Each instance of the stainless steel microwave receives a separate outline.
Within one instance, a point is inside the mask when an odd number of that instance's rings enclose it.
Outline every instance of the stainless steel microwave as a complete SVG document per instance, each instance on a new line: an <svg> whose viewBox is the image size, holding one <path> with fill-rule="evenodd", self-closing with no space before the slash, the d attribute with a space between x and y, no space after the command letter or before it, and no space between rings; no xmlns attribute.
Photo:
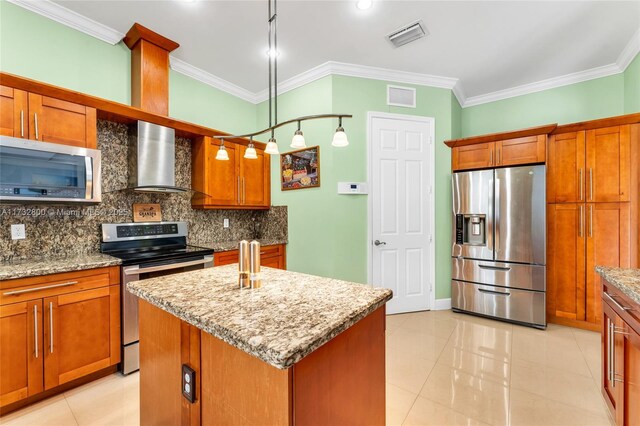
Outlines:
<svg viewBox="0 0 640 426"><path fill-rule="evenodd" d="M101 199L100 171L101 167L101 152L97 150L29 140L5 136L0 136L0 203L99 203Z"/></svg>

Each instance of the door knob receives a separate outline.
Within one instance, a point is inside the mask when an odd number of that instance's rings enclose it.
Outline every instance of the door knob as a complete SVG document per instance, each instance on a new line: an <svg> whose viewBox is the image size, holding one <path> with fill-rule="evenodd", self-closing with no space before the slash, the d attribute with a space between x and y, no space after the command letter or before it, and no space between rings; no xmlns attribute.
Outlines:
<svg viewBox="0 0 640 426"><path fill-rule="evenodd" d="M386 245L386 242L378 241L380 240L375 240L374 243L375 246Z"/></svg>

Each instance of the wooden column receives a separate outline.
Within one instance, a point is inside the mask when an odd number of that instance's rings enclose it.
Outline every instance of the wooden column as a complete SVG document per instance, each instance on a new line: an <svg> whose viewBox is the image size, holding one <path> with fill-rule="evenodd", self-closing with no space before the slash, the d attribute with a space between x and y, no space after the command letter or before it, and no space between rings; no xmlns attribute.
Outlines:
<svg viewBox="0 0 640 426"><path fill-rule="evenodd" d="M152 31L139 24L135 23L128 32L123 41L131 50L131 101L132 105L146 111L161 115L168 116L169 80L169 53L178 48L179 44Z"/></svg>

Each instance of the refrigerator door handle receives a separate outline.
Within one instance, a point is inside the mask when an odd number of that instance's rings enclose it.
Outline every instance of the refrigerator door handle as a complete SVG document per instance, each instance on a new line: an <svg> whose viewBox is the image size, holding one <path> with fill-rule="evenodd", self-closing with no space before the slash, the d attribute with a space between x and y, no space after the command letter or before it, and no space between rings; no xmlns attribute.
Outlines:
<svg viewBox="0 0 640 426"><path fill-rule="evenodd" d="M500 179L496 177L495 180L495 210L494 208L495 214L495 242L494 244L496 253L500 251L499 243L500 239L500 183Z"/></svg>

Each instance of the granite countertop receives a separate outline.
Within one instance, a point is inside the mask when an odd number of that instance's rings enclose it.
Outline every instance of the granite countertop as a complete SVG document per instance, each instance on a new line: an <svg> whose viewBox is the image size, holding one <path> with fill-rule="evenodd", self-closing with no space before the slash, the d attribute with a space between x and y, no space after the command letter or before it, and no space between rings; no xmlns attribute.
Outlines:
<svg viewBox="0 0 640 426"><path fill-rule="evenodd" d="M596 266L595 270L611 284L632 300L639 304L640 304L640 269L631 269L611 267Z"/></svg>
<svg viewBox="0 0 640 426"><path fill-rule="evenodd" d="M110 266L122 264L120 259L99 253L90 253L88 254L75 254L67 256L53 256L14 260L0 261L0 280L5 280L52 274L66 272L83 270Z"/></svg>
<svg viewBox="0 0 640 426"><path fill-rule="evenodd" d="M271 268L262 268L263 284L260 289L237 289L238 265L233 264L133 282L126 285L130 292L158 307L232 345L280 369L288 368L390 300L392 296L391 290Z"/></svg>
<svg viewBox="0 0 640 426"><path fill-rule="evenodd" d="M214 249L214 251L219 252L230 251L238 249L238 245L240 240L233 240L229 241L218 241L209 243L201 244L205 247ZM268 246L283 244L287 244L287 240L277 239L259 239L257 240L263 247ZM251 242L253 240L249 239L247 241Z"/></svg>

